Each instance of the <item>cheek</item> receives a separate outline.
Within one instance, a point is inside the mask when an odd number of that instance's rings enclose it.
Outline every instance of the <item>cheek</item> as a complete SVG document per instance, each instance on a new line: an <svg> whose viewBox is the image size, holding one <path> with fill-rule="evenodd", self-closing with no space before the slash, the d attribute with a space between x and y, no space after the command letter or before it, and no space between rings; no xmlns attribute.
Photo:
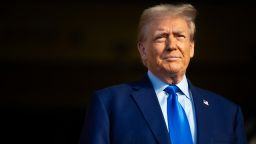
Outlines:
<svg viewBox="0 0 256 144"><path fill-rule="evenodd" d="M155 47L153 47L149 49L148 54L148 58L151 59L158 59L160 57L161 53L160 49Z"/></svg>
<svg viewBox="0 0 256 144"><path fill-rule="evenodd" d="M179 45L180 49L181 52L185 58L190 58L191 56L191 49L190 44L186 43L182 43Z"/></svg>

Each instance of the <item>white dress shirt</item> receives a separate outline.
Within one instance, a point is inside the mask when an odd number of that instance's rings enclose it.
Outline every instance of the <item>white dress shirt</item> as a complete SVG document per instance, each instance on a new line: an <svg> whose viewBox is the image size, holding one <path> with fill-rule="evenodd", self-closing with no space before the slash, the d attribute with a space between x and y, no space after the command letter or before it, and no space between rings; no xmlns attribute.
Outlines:
<svg viewBox="0 0 256 144"><path fill-rule="evenodd" d="M179 102L183 108L185 112L188 119L192 136L193 142L194 143L196 143L196 127L195 114L193 101L190 90L189 89L187 79L185 75L184 76L181 82L175 85L183 92L179 92L177 93ZM167 110L167 99L168 95L164 90L168 85L168 83L163 82L150 71L148 71L148 76L153 86L159 102L165 121L167 127L168 129Z"/></svg>

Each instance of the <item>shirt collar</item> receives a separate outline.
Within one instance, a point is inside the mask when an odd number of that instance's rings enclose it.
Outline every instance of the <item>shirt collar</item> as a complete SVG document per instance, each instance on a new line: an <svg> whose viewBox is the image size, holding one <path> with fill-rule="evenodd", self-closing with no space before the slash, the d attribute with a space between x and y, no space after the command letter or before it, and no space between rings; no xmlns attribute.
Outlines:
<svg viewBox="0 0 256 144"><path fill-rule="evenodd" d="M165 89L169 84L164 82L161 80L150 71L147 72L149 73L147 73L150 80L157 95ZM179 87L179 88L186 97L190 99L190 97L189 92L187 79L185 75L184 74L182 81L175 85L178 87Z"/></svg>

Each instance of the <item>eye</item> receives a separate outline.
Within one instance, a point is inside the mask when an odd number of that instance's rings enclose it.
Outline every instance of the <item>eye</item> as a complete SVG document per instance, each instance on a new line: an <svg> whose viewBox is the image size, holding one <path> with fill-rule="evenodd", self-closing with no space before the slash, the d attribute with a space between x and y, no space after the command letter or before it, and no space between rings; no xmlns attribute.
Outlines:
<svg viewBox="0 0 256 144"><path fill-rule="evenodd" d="M176 38L179 40L183 40L187 37L183 34L176 34Z"/></svg>
<svg viewBox="0 0 256 144"><path fill-rule="evenodd" d="M169 38L169 34L163 33L158 35L154 38L154 42L160 43L161 42L165 42L167 38L168 36Z"/></svg>
<svg viewBox="0 0 256 144"><path fill-rule="evenodd" d="M155 40L155 42L164 42L166 39L166 37L156 37Z"/></svg>

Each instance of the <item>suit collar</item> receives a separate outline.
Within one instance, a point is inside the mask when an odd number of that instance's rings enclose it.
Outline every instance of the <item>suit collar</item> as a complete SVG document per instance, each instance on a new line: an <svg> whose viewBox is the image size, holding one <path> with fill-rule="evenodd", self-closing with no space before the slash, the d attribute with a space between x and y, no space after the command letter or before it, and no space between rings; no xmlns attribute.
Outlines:
<svg viewBox="0 0 256 144"><path fill-rule="evenodd" d="M156 139L160 144L170 144L170 140L167 128L165 124L164 118L156 95L153 87L147 75L146 74L142 81L134 83L133 86L133 90L132 96L137 104ZM211 102L207 95L203 93L188 80L188 84L192 94L195 110L196 119L196 123L197 129L196 127L197 138L196 143L199 144L211 143L212 137L212 116L212 109Z"/></svg>
<svg viewBox="0 0 256 144"><path fill-rule="evenodd" d="M164 118L156 95L152 85L147 75L146 75L142 81L138 83L135 84L133 88L134 90L132 94L132 96L137 104L143 115L150 128L156 139L160 144L169 144L170 142L170 140L167 128L165 124Z"/></svg>
<svg viewBox="0 0 256 144"><path fill-rule="evenodd" d="M169 86L169 84L164 82L161 80L150 71L149 72L149 69L147 73L148 77L152 83L154 89L156 93L157 94L158 94L163 91L164 91L165 88ZM181 82L180 82L175 85L179 87L179 88L185 96L189 99L190 99L189 91L188 87L188 83L187 80L186 75L184 75Z"/></svg>
<svg viewBox="0 0 256 144"><path fill-rule="evenodd" d="M212 109L211 102L205 94L206 93L202 93L199 89L192 85L190 81L189 80L189 84L193 99L194 103L196 119L196 123L197 129L196 128L197 134L197 144L200 144L211 143L212 135L211 133L213 128L212 127Z"/></svg>

